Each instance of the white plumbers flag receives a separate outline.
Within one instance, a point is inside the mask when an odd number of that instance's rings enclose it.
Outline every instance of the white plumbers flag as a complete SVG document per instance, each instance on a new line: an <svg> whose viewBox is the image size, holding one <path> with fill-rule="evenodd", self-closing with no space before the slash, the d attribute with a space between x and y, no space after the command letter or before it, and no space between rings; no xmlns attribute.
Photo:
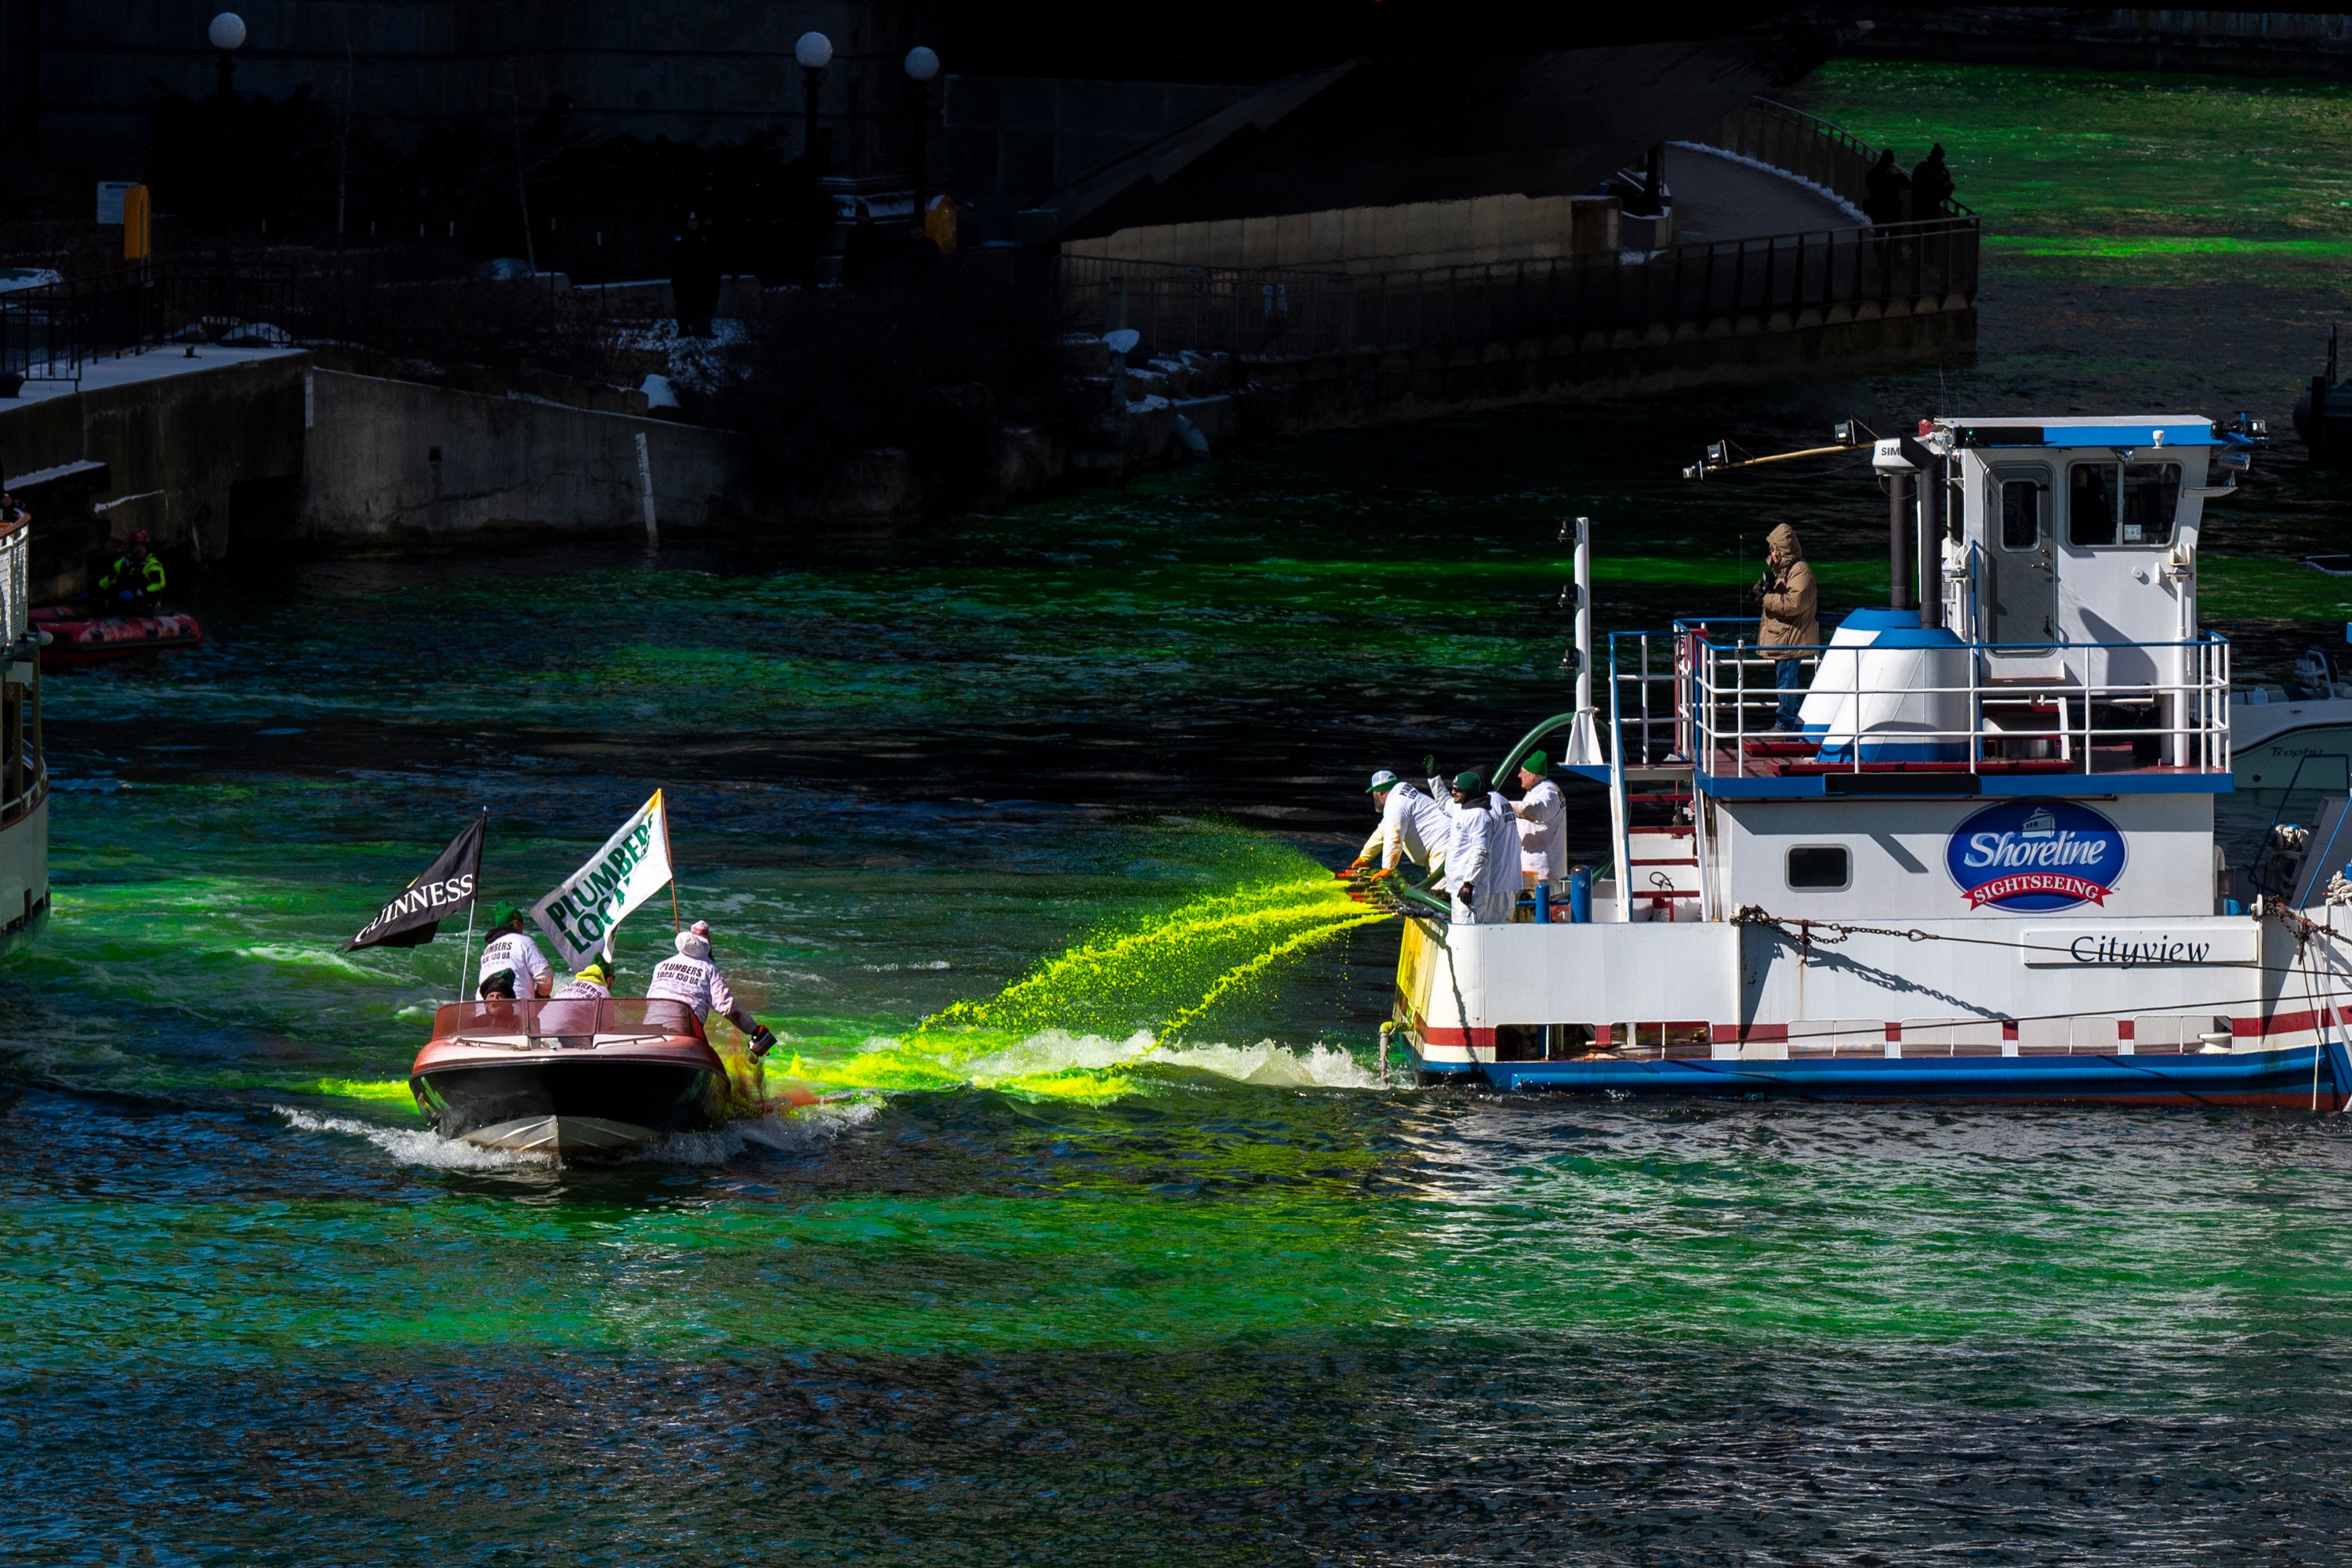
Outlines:
<svg viewBox="0 0 2352 1568"><path fill-rule="evenodd" d="M601 952L610 961L613 932L622 920L671 880L673 875L663 794L658 792L579 869L533 907L533 918L560 952L566 968L576 970Z"/></svg>

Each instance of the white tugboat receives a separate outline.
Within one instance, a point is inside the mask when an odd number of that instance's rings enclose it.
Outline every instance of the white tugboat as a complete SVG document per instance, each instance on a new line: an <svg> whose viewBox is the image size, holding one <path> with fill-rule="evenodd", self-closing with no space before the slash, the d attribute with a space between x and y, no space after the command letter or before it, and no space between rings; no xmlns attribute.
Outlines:
<svg viewBox="0 0 2352 1568"><path fill-rule="evenodd" d="M50 908L47 863L48 782L41 747L38 634L30 625L26 597L31 525L22 521L0 527L0 958L32 941L46 923Z"/></svg>
<svg viewBox="0 0 2352 1568"><path fill-rule="evenodd" d="M1801 734L1773 732L1773 677L1751 621L1709 617L1611 638L1608 714L1596 715L1584 674L1578 713L1546 721L1504 760L1498 778L1549 733L1567 732L1570 761L1609 790L1613 872L1545 923L1449 925L1426 911L1408 920L1398 973L1396 1024L1425 1078L1623 1093L2345 1106L2352 1089L2343 1027L2352 1021L2352 904L2330 903L2326 885L2352 856L2352 815L2334 800L2311 833L2233 872L2214 843L2214 797L2232 789L2229 644L2197 625L2197 559L2202 509L2246 468L2250 434L2195 416L1939 421L1873 449L1891 496L1892 605L1851 614L1823 647L1807 649Z"/></svg>

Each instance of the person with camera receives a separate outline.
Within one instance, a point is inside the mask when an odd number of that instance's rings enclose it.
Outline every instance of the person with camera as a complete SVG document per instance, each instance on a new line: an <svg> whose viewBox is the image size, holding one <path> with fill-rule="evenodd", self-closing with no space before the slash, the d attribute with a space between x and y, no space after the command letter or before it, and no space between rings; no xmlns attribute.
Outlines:
<svg viewBox="0 0 2352 1568"><path fill-rule="evenodd" d="M1780 690L1773 730L1782 732L1800 731L1799 715L1805 689L1801 651L1816 647L1821 641L1817 616L1818 592L1812 569L1803 558L1799 538L1792 527L1782 522L1769 533L1766 571L1748 593L1762 613L1759 642L1765 657L1775 661L1775 685Z"/></svg>

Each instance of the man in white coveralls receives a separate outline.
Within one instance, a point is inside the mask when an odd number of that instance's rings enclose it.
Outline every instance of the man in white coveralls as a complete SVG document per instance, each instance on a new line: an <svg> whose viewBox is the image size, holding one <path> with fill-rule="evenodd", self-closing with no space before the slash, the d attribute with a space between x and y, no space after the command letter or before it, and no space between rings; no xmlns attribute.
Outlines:
<svg viewBox="0 0 2352 1568"><path fill-rule="evenodd" d="M549 997L553 986L553 970L533 939L524 932L524 912L509 902L500 901L492 910L489 929L481 957L478 978L485 982L500 970L511 971L518 997Z"/></svg>
<svg viewBox="0 0 2352 1568"><path fill-rule="evenodd" d="M1368 790L1381 820L1353 862L1356 868L1369 867L1377 859L1382 871L1392 873L1408 859L1434 872L1442 865L1444 846L1449 831L1446 814L1432 797L1384 768L1374 773Z"/></svg>
<svg viewBox="0 0 2352 1568"><path fill-rule="evenodd" d="M751 1040L751 1055L754 1060L761 1058L775 1043L775 1036L738 1004L711 957L709 922L698 921L674 939L677 954L656 964L646 994L648 999L670 999L688 1005L700 1023L715 1009Z"/></svg>
<svg viewBox="0 0 2352 1568"><path fill-rule="evenodd" d="M1539 884L1549 884L1554 898L1564 896L1566 874L1566 802L1558 784L1549 776L1549 754L1538 750L1529 753L1521 763L1517 774L1524 795L1511 808L1518 820L1519 862L1524 888L1531 889Z"/></svg>
<svg viewBox="0 0 2352 1568"><path fill-rule="evenodd" d="M1453 896L1453 924L1510 922L1520 889L1518 824L1503 795L1487 789L1484 776L1474 770L1456 774L1450 786L1441 778L1431 778L1432 795L1444 791L1448 802L1449 831L1444 853L1445 888Z"/></svg>

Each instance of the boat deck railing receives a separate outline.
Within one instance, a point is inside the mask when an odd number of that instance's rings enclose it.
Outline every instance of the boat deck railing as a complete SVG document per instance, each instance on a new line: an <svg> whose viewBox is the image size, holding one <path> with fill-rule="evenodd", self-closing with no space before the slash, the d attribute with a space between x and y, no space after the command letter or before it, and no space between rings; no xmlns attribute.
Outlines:
<svg viewBox="0 0 2352 1568"><path fill-rule="evenodd" d="M1888 650L1862 646L1759 647L1754 620L1680 624L1668 633L1620 634L1611 639L1620 755L1638 766L1685 762L1711 778L1788 778L1842 773L2111 774L2156 771L2225 774L2231 770L2229 644L2213 633L2176 642L1962 644L1945 648ZM1781 690L1774 679L1783 658L1797 660L1812 721L1801 734L1774 730ZM1894 679L1874 673L1892 663ZM1821 698L1832 704L1823 723Z"/></svg>
<svg viewBox="0 0 2352 1568"><path fill-rule="evenodd" d="M0 527L0 645L13 649L25 638L29 628L29 604L28 597L30 525L22 521Z"/></svg>
<svg viewBox="0 0 2352 1568"><path fill-rule="evenodd" d="M682 1037L705 1038L701 1026L688 1005L668 999L532 998L446 1003L436 1008L435 1037L525 1048L541 1048L556 1041L593 1037L597 1044L616 1044L634 1039L655 1040Z"/></svg>

